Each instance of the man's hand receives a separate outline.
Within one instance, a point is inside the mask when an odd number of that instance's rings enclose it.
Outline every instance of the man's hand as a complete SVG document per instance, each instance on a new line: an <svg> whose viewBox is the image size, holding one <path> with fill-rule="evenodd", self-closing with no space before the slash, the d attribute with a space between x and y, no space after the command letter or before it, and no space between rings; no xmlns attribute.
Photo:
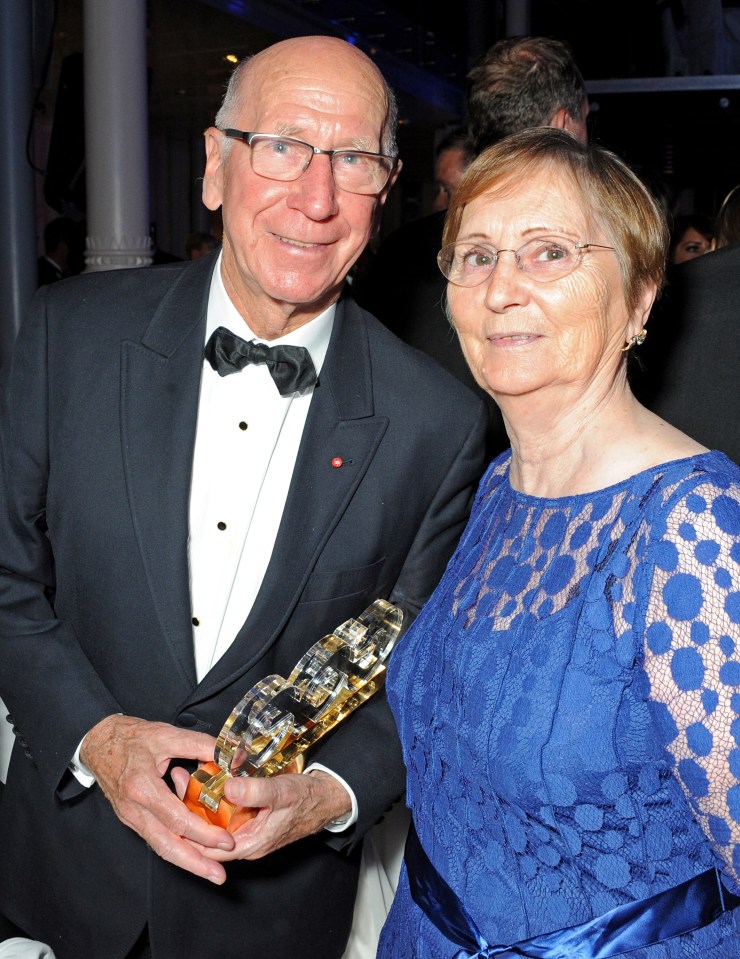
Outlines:
<svg viewBox="0 0 740 959"><path fill-rule="evenodd" d="M319 770L314 770L307 774L282 774L267 778L239 777L227 780L224 794L226 799L236 806L244 806L259 809L256 817L238 828L233 835L235 842L234 849L209 848L200 850L204 857L220 861L239 859L258 859L292 842L318 832L329 823L348 814L351 809L351 801L346 789L332 776ZM181 768L174 768L171 773L179 795L184 795L188 780L187 771Z"/></svg>
<svg viewBox="0 0 740 959"><path fill-rule="evenodd" d="M120 820L143 838L153 851L166 860L194 874L218 884L224 883L227 873L212 854L218 851L225 856L234 850L236 840L225 830L210 824L190 811L171 791L162 779L172 759L212 760L215 741L205 734L179 729L173 726L121 715L111 715L100 722L86 735L81 752L81 759L93 774Z"/></svg>

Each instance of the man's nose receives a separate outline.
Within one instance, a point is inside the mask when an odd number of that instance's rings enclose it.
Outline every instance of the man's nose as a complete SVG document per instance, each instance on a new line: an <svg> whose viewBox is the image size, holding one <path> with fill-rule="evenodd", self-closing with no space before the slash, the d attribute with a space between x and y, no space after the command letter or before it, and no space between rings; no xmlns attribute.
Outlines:
<svg viewBox="0 0 740 959"><path fill-rule="evenodd" d="M330 157L322 154L314 154L307 168L297 180L293 181L289 197L289 205L300 210L311 219L320 220L328 218L337 212L338 187L336 186Z"/></svg>

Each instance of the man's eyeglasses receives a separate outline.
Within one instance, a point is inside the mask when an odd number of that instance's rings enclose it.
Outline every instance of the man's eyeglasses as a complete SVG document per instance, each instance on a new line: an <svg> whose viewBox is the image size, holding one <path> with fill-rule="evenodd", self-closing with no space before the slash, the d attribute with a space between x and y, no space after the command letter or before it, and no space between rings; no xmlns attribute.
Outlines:
<svg viewBox="0 0 740 959"><path fill-rule="evenodd" d="M530 240L517 250L498 250L485 244L472 241L460 241L443 247L438 254L437 259L440 270L452 284L464 287L473 287L485 282L492 274L502 252L513 252L519 269L539 282L549 282L566 276L577 267L583 255L590 250L615 250L611 247L588 243L582 244L561 236L543 236Z"/></svg>
<svg viewBox="0 0 740 959"><path fill-rule="evenodd" d="M365 195L379 194L384 188L397 164L397 158L377 153L354 150L323 150L297 139L275 135L241 131L228 127L222 131L226 137L240 140L249 145L252 170L260 176L281 181L291 181L300 177L308 167L315 155L321 154L329 156L336 185L347 192Z"/></svg>

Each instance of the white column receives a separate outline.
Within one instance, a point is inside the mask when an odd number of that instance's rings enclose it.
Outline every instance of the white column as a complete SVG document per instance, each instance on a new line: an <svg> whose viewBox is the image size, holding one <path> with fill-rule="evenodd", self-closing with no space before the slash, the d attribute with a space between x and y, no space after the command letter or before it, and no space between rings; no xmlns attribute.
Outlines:
<svg viewBox="0 0 740 959"><path fill-rule="evenodd" d="M149 193L146 42L146 0L84 0L84 75L86 146L87 224L86 270L91 271L143 266L151 264L151 244L149 232Z"/></svg>

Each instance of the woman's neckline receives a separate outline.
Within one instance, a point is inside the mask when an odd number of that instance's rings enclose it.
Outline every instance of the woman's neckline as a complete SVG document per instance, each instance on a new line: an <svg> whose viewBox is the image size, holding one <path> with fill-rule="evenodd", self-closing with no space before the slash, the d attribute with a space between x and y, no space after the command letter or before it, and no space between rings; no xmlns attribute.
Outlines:
<svg viewBox="0 0 740 959"><path fill-rule="evenodd" d="M657 472L664 471L682 464L693 462L701 462L708 458L725 455L717 450L707 450L707 451L666 461L652 465L617 482L591 491L553 496L540 496L521 491L512 486L510 480L511 452L503 474L503 478L510 493L519 500L533 504L548 504L555 505L579 501L587 501L597 497L609 494L613 495L624 490L640 478Z"/></svg>

